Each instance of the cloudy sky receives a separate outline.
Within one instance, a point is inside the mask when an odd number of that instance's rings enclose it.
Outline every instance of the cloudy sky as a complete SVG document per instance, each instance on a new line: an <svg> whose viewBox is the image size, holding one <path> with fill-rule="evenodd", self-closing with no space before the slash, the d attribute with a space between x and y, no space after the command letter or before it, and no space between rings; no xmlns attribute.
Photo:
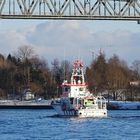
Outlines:
<svg viewBox="0 0 140 140"><path fill-rule="evenodd" d="M94 57L98 54L100 49L105 52L107 58L111 57L113 54L117 54L120 58L126 61L130 65L135 60L140 60L140 25L137 24L137 22L123 21L71 21L37 20L0 20L0 53L6 55L10 53L12 54L17 51L17 48L24 45L28 45L33 47L36 53L41 57L45 59L50 63L53 59L57 58L60 60L68 59L66 60L72 60L72 61L80 57L85 63L90 64L94 52Z"/></svg>

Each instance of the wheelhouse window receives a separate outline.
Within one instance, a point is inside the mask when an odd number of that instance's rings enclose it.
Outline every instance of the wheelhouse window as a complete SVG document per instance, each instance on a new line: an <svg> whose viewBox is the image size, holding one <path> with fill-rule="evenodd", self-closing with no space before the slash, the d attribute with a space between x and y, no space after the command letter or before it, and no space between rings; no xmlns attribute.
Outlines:
<svg viewBox="0 0 140 140"><path fill-rule="evenodd" d="M80 86L79 91L83 91L84 89L85 88L81 87Z"/></svg>
<svg viewBox="0 0 140 140"><path fill-rule="evenodd" d="M63 92L69 92L69 90L70 88L66 86L66 87L63 88Z"/></svg>

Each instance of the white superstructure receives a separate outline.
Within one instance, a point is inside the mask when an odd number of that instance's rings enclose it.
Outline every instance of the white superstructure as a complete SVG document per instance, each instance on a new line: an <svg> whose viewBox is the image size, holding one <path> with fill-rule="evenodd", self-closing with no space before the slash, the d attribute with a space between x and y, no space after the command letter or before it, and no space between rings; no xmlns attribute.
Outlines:
<svg viewBox="0 0 140 140"><path fill-rule="evenodd" d="M94 97L93 94L90 93L85 82L83 68L83 63L80 61L78 60L74 62L73 67L71 78L71 82L69 83L65 80L62 84L62 95L59 103L54 101L52 104L53 107L59 115L64 116L70 116L89 117L105 117L107 116L106 101L104 97L100 96Z"/></svg>

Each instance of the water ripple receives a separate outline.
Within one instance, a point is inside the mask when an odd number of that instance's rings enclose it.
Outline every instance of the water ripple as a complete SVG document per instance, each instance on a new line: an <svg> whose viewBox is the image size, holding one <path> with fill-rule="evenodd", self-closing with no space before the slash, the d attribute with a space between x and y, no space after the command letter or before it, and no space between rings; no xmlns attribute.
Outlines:
<svg viewBox="0 0 140 140"><path fill-rule="evenodd" d="M64 117L60 117L53 111L55 110L0 110L1 111L0 122L0 139L3 140L9 140L7 139L14 140L66 140L64 139L71 140L120 140L139 140L140 136L139 130L140 122L140 111L133 110L123 111L109 111L108 113L108 117L106 118L88 118Z"/></svg>

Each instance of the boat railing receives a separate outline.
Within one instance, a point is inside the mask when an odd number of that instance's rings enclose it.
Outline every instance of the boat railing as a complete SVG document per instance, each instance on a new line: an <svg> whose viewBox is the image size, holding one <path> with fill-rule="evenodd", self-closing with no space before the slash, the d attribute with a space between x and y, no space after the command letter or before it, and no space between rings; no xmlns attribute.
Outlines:
<svg viewBox="0 0 140 140"><path fill-rule="evenodd" d="M97 96L96 101L96 103L98 107L98 109L106 109L106 99L102 96Z"/></svg>

